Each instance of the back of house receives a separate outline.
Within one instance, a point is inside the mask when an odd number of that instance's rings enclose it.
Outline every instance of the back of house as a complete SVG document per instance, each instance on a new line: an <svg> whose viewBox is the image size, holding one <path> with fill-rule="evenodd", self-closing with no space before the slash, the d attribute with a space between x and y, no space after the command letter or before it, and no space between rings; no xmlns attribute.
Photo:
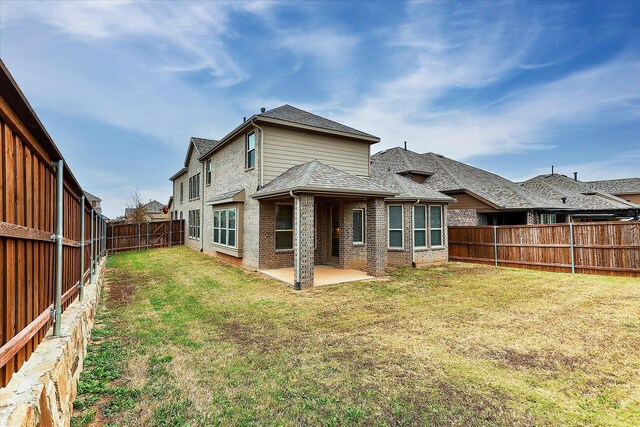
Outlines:
<svg viewBox="0 0 640 427"><path fill-rule="evenodd" d="M313 269L315 264L327 264L342 268L364 269L372 275L380 275L386 265L408 265L447 260L446 224L447 206L453 199L426 186L417 185L407 177L379 174L372 176L370 146L380 141L375 136L288 105L265 111L246 119L221 139L191 138L182 168L173 177L172 219L186 219L187 245L196 249L225 256L232 261L260 269L294 267L297 282L304 286L313 284Z"/></svg>

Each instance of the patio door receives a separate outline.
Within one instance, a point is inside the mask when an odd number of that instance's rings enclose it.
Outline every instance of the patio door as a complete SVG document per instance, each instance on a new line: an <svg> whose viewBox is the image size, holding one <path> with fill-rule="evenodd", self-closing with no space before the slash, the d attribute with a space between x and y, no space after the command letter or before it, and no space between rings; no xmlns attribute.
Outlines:
<svg viewBox="0 0 640 427"><path fill-rule="evenodd" d="M337 204L331 204L329 211L330 214L328 232L329 232L327 250L327 263L332 264L339 265L340 236L339 219L339 208Z"/></svg>

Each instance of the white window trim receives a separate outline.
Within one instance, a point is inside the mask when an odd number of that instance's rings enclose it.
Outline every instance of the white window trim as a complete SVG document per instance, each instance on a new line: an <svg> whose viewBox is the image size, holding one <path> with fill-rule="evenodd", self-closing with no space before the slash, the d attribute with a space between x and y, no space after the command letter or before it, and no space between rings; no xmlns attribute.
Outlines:
<svg viewBox="0 0 640 427"><path fill-rule="evenodd" d="M428 217L429 231L429 244L431 248L445 248L444 223L445 219L444 218L444 210L442 205L429 205ZM436 228L432 227L433 222L431 220L431 207L438 207L440 210L440 216L441 228ZM431 230L440 230L441 234L441 245L432 245L431 236Z"/></svg>
<svg viewBox="0 0 640 427"><path fill-rule="evenodd" d="M206 164L206 168L205 179L206 186L210 186L212 182L212 159L208 159Z"/></svg>
<svg viewBox="0 0 640 427"><path fill-rule="evenodd" d="M290 251L294 250L294 243L295 235L294 237L295 221L295 206L291 203L275 203L274 222L274 250L277 252L283 252ZM277 229L277 218L278 210L277 212L279 206L292 206L292 224L293 228L289 229ZM276 236L278 232L289 232L289 230L292 234L292 248L277 248L277 240Z"/></svg>
<svg viewBox="0 0 640 427"><path fill-rule="evenodd" d="M361 241L354 241L353 238L353 230L354 226L352 229L352 244L355 246L361 246L365 244L365 212L364 208L355 208L353 209L352 210L352 222L353 220L353 212L356 211L360 211L362 212L361 219L361 223L362 237Z"/></svg>
<svg viewBox="0 0 640 427"><path fill-rule="evenodd" d="M404 205L400 204L387 205L387 248L391 250L404 250ZM390 229L390 207L401 206L401 218L402 224L400 229ZM398 247L390 247L390 231L401 231L402 239L402 245Z"/></svg>
<svg viewBox="0 0 640 427"><path fill-rule="evenodd" d="M246 171L254 169L256 165L257 160L256 157L256 138L257 138L255 130L253 131L248 133L246 137L245 148L245 169ZM254 146L253 150L249 150L249 139L251 135L254 135ZM249 166L249 151L253 151L254 154L253 159L253 165Z"/></svg>
<svg viewBox="0 0 640 427"><path fill-rule="evenodd" d="M557 216L554 212L554 214L541 214L541 224L545 225L552 224L557 224ZM547 222L544 221L545 217L547 220ZM553 218L553 222L552 220Z"/></svg>
<svg viewBox="0 0 640 427"><path fill-rule="evenodd" d="M427 230L429 230L429 217L428 206L423 204L417 204L413 206L412 218L413 222L413 236L412 236L414 244L415 249L424 249L428 248L429 241L427 237ZM415 209L419 207L423 208L425 211L425 228L416 228L416 220ZM425 246L416 246L415 241L415 231L423 231L425 235Z"/></svg>
<svg viewBox="0 0 640 427"><path fill-rule="evenodd" d="M196 173L198 174L195 174L189 178L189 201L191 201L200 199L200 173Z"/></svg>
<svg viewBox="0 0 640 427"><path fill-rule="evenodd" d="M230 248L237 249L238 238L238 234L237 230L238 226L237 208L225 208L223 209L214 209L213 212L214 218L217 211L219 213L218 226L219 227L215 227L215 221L213 224L212 239L212 243L215 245ZM233 230L235 233L235 243L233 246L228 244L223 244L219 242L215 242L214 238L216 228L218 231L219 241L220 239L220 232L222 229L220 220L222 211L226 211L226 237L225 241L229 243L229 231ZM229 214L230 211L234 211L235 225L233 229L229 228Z"/></svg>
<svg viewBox="0 0 640 427"><path fill-rule="evenodd" d="M184 182L180 182L180 204L183 204L184 196Z"/></svg>

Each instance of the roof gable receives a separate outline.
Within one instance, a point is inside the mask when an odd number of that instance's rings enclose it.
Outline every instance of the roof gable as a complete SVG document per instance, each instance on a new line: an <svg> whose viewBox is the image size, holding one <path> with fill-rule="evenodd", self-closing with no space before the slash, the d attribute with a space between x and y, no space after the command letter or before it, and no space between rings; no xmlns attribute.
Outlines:
<svg viewBox="0 0 640 427"><path fill-rule="evenodd" d="M220 141L202 138L196 137L191 137L190 140L186 156L185 157L184 166L188 167L190 157L194 148L198 154L198 158L210 151L216 146L220 144Z"/></svg>

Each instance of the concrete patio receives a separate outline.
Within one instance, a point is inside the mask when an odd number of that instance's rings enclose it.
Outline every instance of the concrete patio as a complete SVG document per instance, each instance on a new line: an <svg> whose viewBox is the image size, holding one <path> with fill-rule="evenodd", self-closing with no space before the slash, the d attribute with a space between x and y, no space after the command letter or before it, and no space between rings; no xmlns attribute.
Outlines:
<svg viewBox="0 0 640 427"><path fill-rule="evenodd" d="M323 265L316 265L314 268L314 286L328 285L348 282L375 279L368 275L363 271L351 269L344 269ZM294 284L294 267L286 268L263 270L259 270L264 274L292 285Z"/></svg>

